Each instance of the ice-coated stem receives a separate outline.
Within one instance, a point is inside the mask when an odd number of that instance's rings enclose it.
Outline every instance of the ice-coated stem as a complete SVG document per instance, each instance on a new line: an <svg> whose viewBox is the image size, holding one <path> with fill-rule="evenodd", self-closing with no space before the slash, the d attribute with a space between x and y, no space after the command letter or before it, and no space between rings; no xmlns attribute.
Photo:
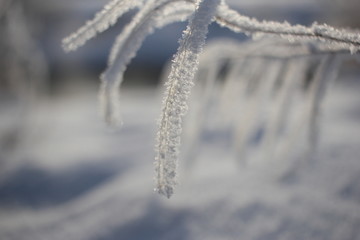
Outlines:
<svg viewBox="0 0 360 240"><path fill-rule="evenodd" d="M119 95L119 88L123 80L123 75L128 65L142 44L146 37L154 31L156 27L161 27L176 21L180 21L189 16L193 9L190 5L179 1L164 0L160 1L151 0L139 11L132 22L127 25L117 38L111 52L109 59L108 67L105 72L101 75L101 86L99 96L104 118L107 124L111 126L118 126L121 122L120 118Z"/></svg>
<svg viewBox="0 0 360 240"><path fill-rule="evenodd" d="M63 39L62 44L65 51L73 51L85 44L89 40L94 37L99 33L103 32L116 23L117 19L130 10L141 6L144 4L144 0L113 0L105 5L103 9L97 13L93 19L89 21L75 32Z"/></svg>
<svg viewBox="0 0 360 240"><path fill-rule="evenodd" d="M341 29L337 29L328 25L315 23L310 27L299 25L291 25L285 21L284 23L269 21L262 21L239 14L237 11L231 9L225 4L221 4L216 15L216 22L222 26L226 27L235 32L243 32L250 35L257 34L268 34L281 37L291 41L298 39L316 39L327 43L331 47L343 49L345 48L354 53L360 50L360 34L355 32Z"/></svg>
<svg viewBox="0 0 360 240"><path fill-rule="evenodd" d="M174 58L172 68L168 79L166 92L163 102L162 112L160 117L157 141L156 169L157 174L156 179L156 190L169 198L173 193L176 182L176 174L178 160L182 119L187 110L187 100L190 94L190 90L193 84L193 79L197 70L199 55L203 47L208 30L208 25L212 22L218 6L221 0L202 0L197 9L191 18L187 27L183 34L178 50Z"/></svg>

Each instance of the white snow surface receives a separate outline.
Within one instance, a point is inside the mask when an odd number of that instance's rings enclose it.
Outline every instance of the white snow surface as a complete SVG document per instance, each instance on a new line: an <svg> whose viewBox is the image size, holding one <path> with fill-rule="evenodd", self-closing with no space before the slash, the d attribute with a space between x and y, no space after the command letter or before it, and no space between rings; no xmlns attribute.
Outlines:
<svg viewBox="0 0 360 240"><path fill-rule="evenodd" d="M351 240L360 239L360 85L359 75L336 81L323 104L321 144L316 156L310 161L304 158L302 152L298 152L296 157L282 161L277 159L250 159L245 165L239 165L229 151L226 141L220 135L209 133L202 146L194 164L184 164L185 160L181 158L178 190L170 200L154 192L154 152L156 124L161 104L161 93L153 90L123 90L122 97L124 125L119 131L107 130L97 113L96 91L53 99L41 104L33 110L33 125L21 152L13 155L10 164L3 168L0 180L0 240L57 240L128 239L185 240L189 239L226 240L318 239ZM2 131L13 123L9 117L9 108L1 107L0 112L3 121L0 125Z"/></svg>

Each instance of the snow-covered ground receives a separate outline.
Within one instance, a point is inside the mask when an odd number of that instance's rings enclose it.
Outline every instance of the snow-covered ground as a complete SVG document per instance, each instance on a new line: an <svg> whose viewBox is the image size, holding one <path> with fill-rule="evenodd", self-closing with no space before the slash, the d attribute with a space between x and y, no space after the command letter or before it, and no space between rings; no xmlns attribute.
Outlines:
<svg viewBox="0 0 360 240"><path fill-rule="evenodd" d="M161 97L159 92L152 90L124 90L122 96L122 108L124 124L121 130L113 131L106 129L97 114L96 90L90 89L81 93L73 94L42 102L31 113L31 128L23 131L21 150L2 155L3 166L0 181L0 240L84 240L101 239L105 240L120 239L173 240L177 239L236 240L311 239L356 240L360 238L360 89L359 74L335 83L323 105L321 143L316 156L309 163L299 152L297 158L284 160L268 159L253 164L250 158L247 164L237 164L220 138L214 137L204 143L194 164L181 164L180 183L172 199L167 199L153 192L154 182L153 150L156 131L156 120L159 114ZM12 110L2 105L0 109L1 119L1 133L18 123L18 119L11 119Z"/></svg>

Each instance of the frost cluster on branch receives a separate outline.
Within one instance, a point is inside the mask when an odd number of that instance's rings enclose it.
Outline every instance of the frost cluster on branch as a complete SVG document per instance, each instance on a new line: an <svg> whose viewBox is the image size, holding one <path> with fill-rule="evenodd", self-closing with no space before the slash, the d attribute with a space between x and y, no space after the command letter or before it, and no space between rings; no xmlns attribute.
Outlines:
<svg viewBox="0 0 360 240"><path fill-rule="evenodd" d="M294 79L299 78L297 72L305 71L307 66L306 62L297 63L296 55L311 55L313 50L323 51L327 49L334 52L343 51L357 52L360 48L360 35L352 31L336 29L328 25L315 23L309 27L297 25L293 26L287 23L260 21L244 16L233 10L222 0L112 0L90 21L73 34L63 40L63 48L67 51L72 51L83 45L87 41L110 27L125 13L133 9L139 9L131 21L124 28L116 39L109 57L108 67L101 77L100 99L102 103L104 118L109 125L117 125L121 122L119 110L119 89L127 66L135 56L145 38L156 29L178 21L188 21L188 25L182 36L178 50L174 57L170 73L167 81L157 139L156 170L156 190L165 196L170 197L176 184L177 166L183 118L188 108L187 103L199 61L199 55L204 45L209 23L214 22L235 32L241 32L254 37L265 36L271 36L284 39L289 42L313 42L316 47L303 49L301 44L294 50L288 51L287 43L275 44L270 50L266 48L259 54L284 59L293 59L289 61L280 60L267 64L266 70L269 77L251 91L260 92L254 98L251 106L258 106L264 99L266 95L271 93L270 89L277 84L280 74L289 76L281 79L289 79L291 74ZM266 127L270 142L277 133L279 122L289 109L287 105L287 98L297 81L284 81L275 100L276 104ZM309 113L312 117L311 124L316 125L317 102L321 97L325 80L321 80L324 75L319 73L319 80L314 80L319 86L309 92ZM252 128L253 121L248 116L246 124L238 126L238 131L246 134L240 134L236 141L242 146ZM318 70L323 72L336 61L337 57L329 57L323 62L319 63ZM251 75L240 63L236 62L240 69L244 68L242 73L237 67L232 68L237 72L230 74L235 76L240 73L245 75ZM238 92L231 93L240 96L242 92L246 92L249 87L243 83L237 83L241 86ZM214 78L216 63L212 62L213 70L209 70L209 78ZM251 45L243 51L252 52L252 60L256 51L249 51L249 48L254 50L258 47ZM251 61L244 57L246 53L241 59L246 62ZM315 133L311 140L317 138ZM256 44L264 45L264 41ZM257 64L264 65L261 60ZM227 82L233 82L232 77Z"/></svg>

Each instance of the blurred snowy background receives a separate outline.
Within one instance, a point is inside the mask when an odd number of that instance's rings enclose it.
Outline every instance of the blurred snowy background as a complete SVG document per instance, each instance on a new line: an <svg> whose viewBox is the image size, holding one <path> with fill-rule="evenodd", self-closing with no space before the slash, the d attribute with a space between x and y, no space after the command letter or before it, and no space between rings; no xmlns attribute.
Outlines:
<svg viewBox="0 0 360 240"><path fill-rule="evenodd" d="M360 65L356 61L345 64L336 83L331 88L323 104L321 140L319 150L311 163L299 151L294 159L265 161L239 166L234 159L223 136L211 133L205 138L196 161L189 169L181 165L180 183L174 196L169 200L153 193L154 143L162 93L156 88L163 64L175 53L184 24L174 24L157 31L148 38L126 73L121 103L124 125L119 131L109 131L99 117L97 99L98 76L105 68L110 47L116 35L130 18L131 13L124 17L113 27L73 53L65 54L61 48L61 40L79 27L108 1L102 0L25 0L0 0L0 205L0 239L8 240L57 239L61 240L100 239L180 239L234 239L238 240L313 239L360 240ZM309 0L301 1L277 0L273 1L255 0L250 1L228 0L230 4L243 13L257 18L309 25L315 21L328 23L338 27L360 27L358 15L360 4L359 0ZM215 25L210 28L209 38L228 37L245 40L245 35L236 35Z"/></svg>

